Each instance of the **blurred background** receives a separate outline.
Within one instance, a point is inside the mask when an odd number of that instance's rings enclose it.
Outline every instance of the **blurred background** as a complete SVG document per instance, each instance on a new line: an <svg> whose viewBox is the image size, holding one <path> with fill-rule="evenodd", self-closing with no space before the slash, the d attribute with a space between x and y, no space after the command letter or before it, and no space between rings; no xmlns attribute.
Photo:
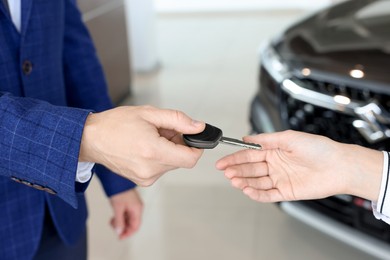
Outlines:
<svg viewBox="0 0 390 260"><path fill-rule="evenodd" d="M287 26L316 10L331 4L330 0L311 1L307 0L206 0L77 0L93 37L109 83L111 96L117 105L150 105L181 110L194 118L208 122L222 129L226 136L239 138L250 133L249 116L250 103L257 90L260 45ZM99 181L95 178L87 192L90 214L88 226L89 230L89 259L178 260L221 259L225 260L286 259L368 259L372 257L315 230L290 217L274 204L255 203L230 186L223 174L215 169L216 160L238 149L221 145L214 149L206 151L196 167L190 170L178 170L168 173L152 186L147 188L138 188L145 205L142 227L132 238L120 242L108 224L112 215L110 206L102 191Z"/></svg>

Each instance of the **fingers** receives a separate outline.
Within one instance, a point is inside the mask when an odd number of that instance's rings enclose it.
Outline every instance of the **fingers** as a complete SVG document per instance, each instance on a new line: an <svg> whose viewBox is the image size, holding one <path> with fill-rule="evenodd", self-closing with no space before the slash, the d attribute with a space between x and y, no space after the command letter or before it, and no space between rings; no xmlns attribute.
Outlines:
<svg viewBox="0 0 390 260"><path fill-rule="evenodd" d="M268 167L266 163L264 162L260 162L256 163L247 163L233 166L226 168L224 173L227 178L231 179L234 177L247 177L245 178L256 177L267 176L268 174Z"/></svg>
<svg viewBox="0 0 390 260"><path fill-rule="evenodd" d="M227 156L217 161L216 166L216 168L220 170L224 170L228 167L232 165L237 165L247 163L257 162L261 162L265 160L266 152L264 151L252 150L248 149L246 150L242 150Z"/></svg>
<svg viewBox="0 0 390 260"><path fill-rule="evenodd" d="M276 189L272 179L268 174L268 167L265 161L265 151L243 150L224 158L217 162L217 168L225 170L225 176L230 179L232 186L241 190L251 199L260 202L272 202L281 201L282 197L279 191Z"/></svg>
<svg viewBox="0 0 390 260"><path fill-rule="evenodd" d="M168 169L183 168L193 168L203 153L203 150L189 147L184 144L181 134L194 134L203 131L205 127L205 123L194 120L181 111L173 110L163 110L150 107L146 107L147 111L146 119L157 128L161 137L158 144L155 148L155 151L159 151L159 154L155 154L156 159L167 165Z"/></svg>
<svg viewBox="0 0 390 260"><path fill-rule="evenodd" d="M182 134L176 132L176 131L164 129L159 129L159 132L160 136L164 137L170 141L176 144L180 144L186 146L187 146L184 141L182 135Z"/></svg>
<svg viewBox="0 0 390 260"><path fill-rule="evenodd" d="M159 143L155 145L155 149L153 150L159 153L152 156L156 160L161 162L169 167L169 166L173 166L172 169L180 167L181 168L193 168L203 153L202 149L193 148L180 144L179 140L174 140L179 143L179 144L175 143L164 138L160 138Z"/></svg>
<svg viewBox="0 0 390 260"><path fill-rule="evenodd" d="M131 215L126 211L125 211L120 214L115 214L111 221L111 224L115 231L119 239L124 239L130 236L138 230L139 226L139 223L138 226L134 223L133 216ZM117 224L120 223L122 224Z"/></svg>
<svg viewBox="0 0 390 260"><path fill-rule="evenodd" d="M135 233L139 228L141 223L140 218L140 216L137 216L136 212L125 212L125 226L124 230L120 236L120 239L124 239L129 237Z"/></svg>
<svg viewBox="0 0 390 260"><path fill-rule="evenodd" d="M193 119L181 111L165 109L166 110L157 109L149 107L147 115L147 120L158 128L161 128L170 130L174 130L179 133L188 134L194 134L199 133L203 131L205 127L205 123Z"/></svg>
<svg viewBox="0 0 390 260"><path fill-rule="evenodd" d="M243 189L243 193L253 200L260 202L266 203L277 202L282 201L283 198L280 193L277 189L263 190L259 190L251 187L247 187Z"/></svg>
<svg viewBox="0 0 390 260"><path fill-rule="evenodd" d="M124 239L130 236L136 232L139 228L141 224L142 215L143 211L143 205L141 200L138 194L135 190L130 190L125 192L117 194L111 197L111 202L114 212L114 216L111 221L111 224L119 238L120 239Z"/></svg>
<svg viewBox="0 0 390 260"><path fill-rule="evenodd" d="M123 213L125 208L117 206L119 207L114 207L114 216L111 220L111 225L114 229L116 233L118 236L119 237L122 235L125 229L126 225L125 221L125 217Z"/></svg>
<svg viewBox="0 0 390 260"><path fill-rule="evenodd" d="M273 188L273 183L270 177L262 177L260 178L235 178L231 179L231 183L233 187L243 190L244 188L249 187L260 190L269 190Z"/></svg>
<svg viewBox="0 0 390 260"><path fill-rule="evenodd" d="M246 190L252 199L259 200L269 200L265 194L269 194L268 191L274 189L274 184L272 180L268 174L268 166L264 161L259 163L249 163L232 166L225 169L225 176L230 179L232 186L241 190Z"/></svg>

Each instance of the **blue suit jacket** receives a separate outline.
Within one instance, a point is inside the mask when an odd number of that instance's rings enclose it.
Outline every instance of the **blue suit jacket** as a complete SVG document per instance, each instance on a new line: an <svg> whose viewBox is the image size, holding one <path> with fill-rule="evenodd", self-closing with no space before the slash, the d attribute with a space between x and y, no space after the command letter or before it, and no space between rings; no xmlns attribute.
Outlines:
<svg viewBox="0 0 390 260"><path fill-rule="evenodd" d="M78 159L79 148L84 122L89 112L105 110L112 106L107 91L106 83L90 37L81 20L81 16L73 0L22 0L22 24L21 33L17 31L3 5L0 4L0 228L0 259L31 259L37 247L41 236L45 205L49 208L54 222L63 241L68 244L74 243L85 228L87 210L83 192L87 186L74 183ZM133 188L134 184L110 172L102 166L95 166L95 172L99 177L108 196Z"/></svg>

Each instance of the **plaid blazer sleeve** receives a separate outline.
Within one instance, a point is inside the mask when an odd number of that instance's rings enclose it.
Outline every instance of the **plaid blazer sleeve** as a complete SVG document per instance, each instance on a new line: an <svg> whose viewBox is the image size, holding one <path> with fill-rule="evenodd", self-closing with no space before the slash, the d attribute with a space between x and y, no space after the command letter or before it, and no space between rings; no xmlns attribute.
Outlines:
<svg viewBox="0 0 390 260"><path fill-rule="evenodd" d="M16 97L9 94L0 92L0 165L1 169L0 174L29 186L55 194L71 205L76 208L77 204L75 185L75 177L82 134L85 121L90 111L86 110L52 105L46 102L24 97Z"/></svg>

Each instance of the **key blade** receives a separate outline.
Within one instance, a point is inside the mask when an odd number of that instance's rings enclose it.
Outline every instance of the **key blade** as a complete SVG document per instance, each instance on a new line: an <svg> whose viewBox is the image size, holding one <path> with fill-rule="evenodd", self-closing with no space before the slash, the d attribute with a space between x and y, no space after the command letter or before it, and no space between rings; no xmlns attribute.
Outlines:
<svg viewBox="0 0 390 260"><path fill-rule="evenodd" d="M227 144L237 146L244 148L259 150L263 149L262 148L261 145L252 143L247 143L237 139L225 137L220 137L222 138L218 141L225 144Z"/></svg>

